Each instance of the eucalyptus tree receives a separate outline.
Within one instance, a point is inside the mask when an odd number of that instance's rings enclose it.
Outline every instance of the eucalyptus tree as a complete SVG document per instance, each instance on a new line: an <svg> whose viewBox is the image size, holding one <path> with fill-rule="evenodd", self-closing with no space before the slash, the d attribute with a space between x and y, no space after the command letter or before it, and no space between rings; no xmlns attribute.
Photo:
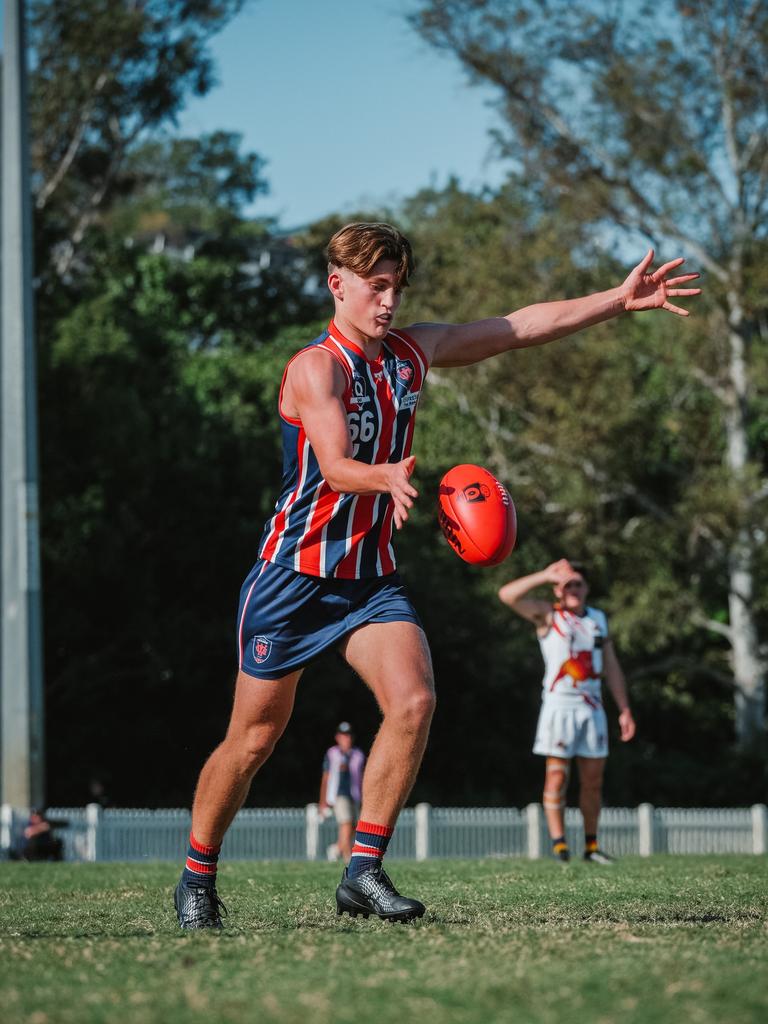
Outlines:
<svg viewBox="0 0 768 1024"><path fill-rule="evenodd" d="M734 688L736 732L739 744L747 749L765 738L765 646L758 637L766 612L765 518L768 499L768 464L765 429L768 323L768 7L759 0L703 0L698 4L626 2L575 5L566 0L422 0L411 21L430 43L456 56L474 80L495 85L504 126L498 137L499 150L548 202L593 221L602 238L627 252L627 242L644 237L665 250L680 249L706 274L707 296L705 329L687 362L689 384L703 391L719 427L688 484L691 527L686 545L692 566L688 622L714 632L727 642ZM707 583L714 577L720 582L721 601Z"/></svg>
<svg viewBox="0 0 768 1024"><path fill-rule="evenodd" d="M63 4L52 0L32 0L30 7L30 41L33 57L30 96L30 111L33 142L33 183L41 238L39 272L52 264L60 276L70 271L87 233L116 199L131 192L137 184L128 164L133 149L164 129L174 126L176 118L191 95L205 95L215 83L215 68L208 42L243 6L244 0L89 0Z"/></svg>

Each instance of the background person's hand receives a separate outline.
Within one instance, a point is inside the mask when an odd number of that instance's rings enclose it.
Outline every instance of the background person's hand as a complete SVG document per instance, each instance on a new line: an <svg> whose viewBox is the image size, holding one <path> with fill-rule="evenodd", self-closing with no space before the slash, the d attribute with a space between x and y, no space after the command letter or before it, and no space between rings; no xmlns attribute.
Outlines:
<svg viewBox="0 0 768 1024"><path fill-rule="evenodd" d="M636 725L631 710L628 707L619 714L620 737L622 742L628 742L635 736L636 730Z"/></svg>
<svg viewBox="0 0 768 1024"><path fill-rule="evenodd" d="M560 586L578 574L567 559L562 559L550 564L544 571L547 577L547 582L556 586Z"/></svg>

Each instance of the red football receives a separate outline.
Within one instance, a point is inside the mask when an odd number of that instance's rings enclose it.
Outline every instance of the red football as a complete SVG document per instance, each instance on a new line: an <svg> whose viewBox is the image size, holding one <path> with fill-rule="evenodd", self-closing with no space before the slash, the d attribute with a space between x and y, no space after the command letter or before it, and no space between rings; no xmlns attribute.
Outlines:
<svg viewBox="0 0 768 1024"><path fill-rule="evenodd" d="M454 467L445 474L440 484L438 517L444 535L457 554L466 562L481 566L497 565L507 558L515 545L517 525L515 506L506 488L486 469L472 464L463 464Z"/></svg>

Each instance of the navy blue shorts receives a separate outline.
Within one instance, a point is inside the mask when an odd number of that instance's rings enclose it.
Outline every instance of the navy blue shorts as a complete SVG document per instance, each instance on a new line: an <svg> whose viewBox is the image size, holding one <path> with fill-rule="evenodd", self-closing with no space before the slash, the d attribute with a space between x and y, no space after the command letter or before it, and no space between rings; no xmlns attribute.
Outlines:
<svg viewBox="0 0 768 1024"><path fill-rule="evenodd" d="M301 668L325 650L338 644L348 633L367 623L380 622L410 621L421 627L421 623L398 574L355 580L320 578L298 573L266 561L258 561L242 585L237 622L239 666L242 671L256 678L275 679Z"/></svg>

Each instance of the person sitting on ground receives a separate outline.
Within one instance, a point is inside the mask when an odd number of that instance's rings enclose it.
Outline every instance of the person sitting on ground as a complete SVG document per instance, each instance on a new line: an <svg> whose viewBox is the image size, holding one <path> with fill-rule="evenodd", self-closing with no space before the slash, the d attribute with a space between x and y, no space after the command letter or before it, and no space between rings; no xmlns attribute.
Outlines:
<svg viewBox="0 0 768 1024"><path fill-rule="evenodd" d="M63 845L61 840L54 835L52 825L43 811L32 809L26 826L23 833L24 839L21 856L23 860L32 861L59 861L63 859Z"/></svg>

